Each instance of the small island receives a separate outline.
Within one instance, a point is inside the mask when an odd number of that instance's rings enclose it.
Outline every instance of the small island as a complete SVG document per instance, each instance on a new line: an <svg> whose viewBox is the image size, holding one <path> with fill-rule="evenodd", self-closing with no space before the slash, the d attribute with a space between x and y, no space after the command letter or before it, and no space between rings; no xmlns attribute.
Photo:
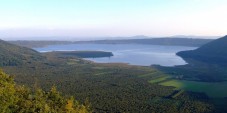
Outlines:
<svg viewBox="0 0 227 113"><path fill-rule="evenodd" d="M98 51L53 51L52 53L56 54L57 56L64 57L72 57L87 58L97 58L108 57L112 57L113 55L113 53L112 52Z"/></svg>

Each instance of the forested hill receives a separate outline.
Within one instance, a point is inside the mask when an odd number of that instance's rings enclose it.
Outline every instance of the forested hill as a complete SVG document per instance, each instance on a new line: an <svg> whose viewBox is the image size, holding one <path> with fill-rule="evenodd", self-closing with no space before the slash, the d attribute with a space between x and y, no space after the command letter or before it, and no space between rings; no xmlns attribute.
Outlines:
<svg viewBox="0 0 227 113"><path fill-rule="evenodd" d="M73 44L73 42L71 41L24 41L20 40L18 41L7 41L10 43L24 47L33 48L44 47L50 45L62 45L69 44Z"/></svg>
<svg viewBox="0 0 227 113"><path fill-rule="evenodd" d="M187 51L183 51L176 54L186 59L189 58L190 58L201 61L209 63L213 63L218 64L227 65L227 49L226 51L227 47L227 36L225 36L221 38L213 41L204 45L201 47L195 50Z"/></svg>
<svg viewBox="0 0 227 113"><path fill-rule="evenodd" d="M39 60L43 60L44 58L41 54L34 50L28 48L22 47L8 43L8 42L1 40L0 41L0 66L14 66L21 65L21 64L33 61Z"/></svg>

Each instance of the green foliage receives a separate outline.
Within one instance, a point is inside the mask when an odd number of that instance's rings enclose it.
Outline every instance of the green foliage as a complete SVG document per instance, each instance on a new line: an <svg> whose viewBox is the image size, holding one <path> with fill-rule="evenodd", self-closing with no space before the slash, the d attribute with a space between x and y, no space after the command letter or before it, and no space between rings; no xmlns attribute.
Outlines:
<svg viewBox="0 0 227 113"><path fill-rule="evenodd" d="M11 111L8 109L11 107L15 107L16 103L18 98L14 96L15 94L16 93L14 84L13 79L1 71L0 72L0 112L7 112Z"/></svg>
<svg viewBox="0 0 227 113"><path fill-rule="evenodd" d="M80 104L71 97L72 98L66 98L61 95L56 89L56 87L52 87L50 91L46 92L41 89L36 89L33 92L23 86L16 85L14 82L12 77L7 75L1 71L0 72L0 112L3 113L9 113L13 112L24 113L29 113L33 112L40 113L86 113L90 112L88 107L81 104Z"/></svg>
<svg viewBox="0 0 227 113"><path fill-rule="evenodd" d="M213 98L223 98L227 96L227 91L225 90L227 86L227 82L214 82L216 83L208 82L192 81L181 80L177 80L171 79L172 80L168 80L160 83L160 85L168 86L172 86L177 88L175 89L183 89L189 91L199 92L203 92L207 94L209 96Z"/></svg>

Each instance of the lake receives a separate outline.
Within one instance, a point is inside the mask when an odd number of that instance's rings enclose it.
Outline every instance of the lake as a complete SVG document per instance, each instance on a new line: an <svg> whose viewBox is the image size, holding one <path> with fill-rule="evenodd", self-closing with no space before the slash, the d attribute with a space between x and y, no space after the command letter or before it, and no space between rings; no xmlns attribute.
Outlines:
<svg viewBox="0 0 227 113"><path fill-rule="evenodd" d="M182 58L176 55L177 52L187 50L191 50L196 49L196 47L176 46L170 46L154 45L150 45L130 44L69 44L67 45L52 45L40 48L33 48L36 50L40 52L61 51L68 51L87 50L104 51L111 52L115 55L111 57L99 58L87 58L87 60L96 61L94 62L103 63L127 63L131 65L135 65L148 66L156 64L154 65L170 66L183 65L188 64Z"/></svg>

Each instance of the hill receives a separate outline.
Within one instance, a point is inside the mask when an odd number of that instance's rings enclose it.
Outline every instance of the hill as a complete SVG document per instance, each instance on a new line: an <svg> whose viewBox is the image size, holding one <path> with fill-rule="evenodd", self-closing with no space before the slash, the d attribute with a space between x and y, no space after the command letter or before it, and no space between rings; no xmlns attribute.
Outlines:
<svg viewBox="0 0 227 113"><path fill-rule="evenodd" d="M32 61L43 60L44 58L41 54L34 50L28 48L22 47L15 45L9 43L2 40L0 40L0 66L14 66L21 65L25 63L31 62Z"/></svg>
<svg viewBox="0 0 227 113"><path fill-rule="evenodd" d="M68 41L25 41L20 40L18 41L7 41L10 43L21 46L25 47L32 48L44 47L50 45L62 45L67 44L71 44L74 42Z"/></svg>
<svg viewBox="0 0 227 113"><path fill-rule="evenodd" d="M225 36L221 38L208 43L195 50L187 51L183 51L176 54L182 57L187 60L188 59L192 59L208 63L214 64L227 65L227 50L226 52L227 44L227 36Z"/></svg>

